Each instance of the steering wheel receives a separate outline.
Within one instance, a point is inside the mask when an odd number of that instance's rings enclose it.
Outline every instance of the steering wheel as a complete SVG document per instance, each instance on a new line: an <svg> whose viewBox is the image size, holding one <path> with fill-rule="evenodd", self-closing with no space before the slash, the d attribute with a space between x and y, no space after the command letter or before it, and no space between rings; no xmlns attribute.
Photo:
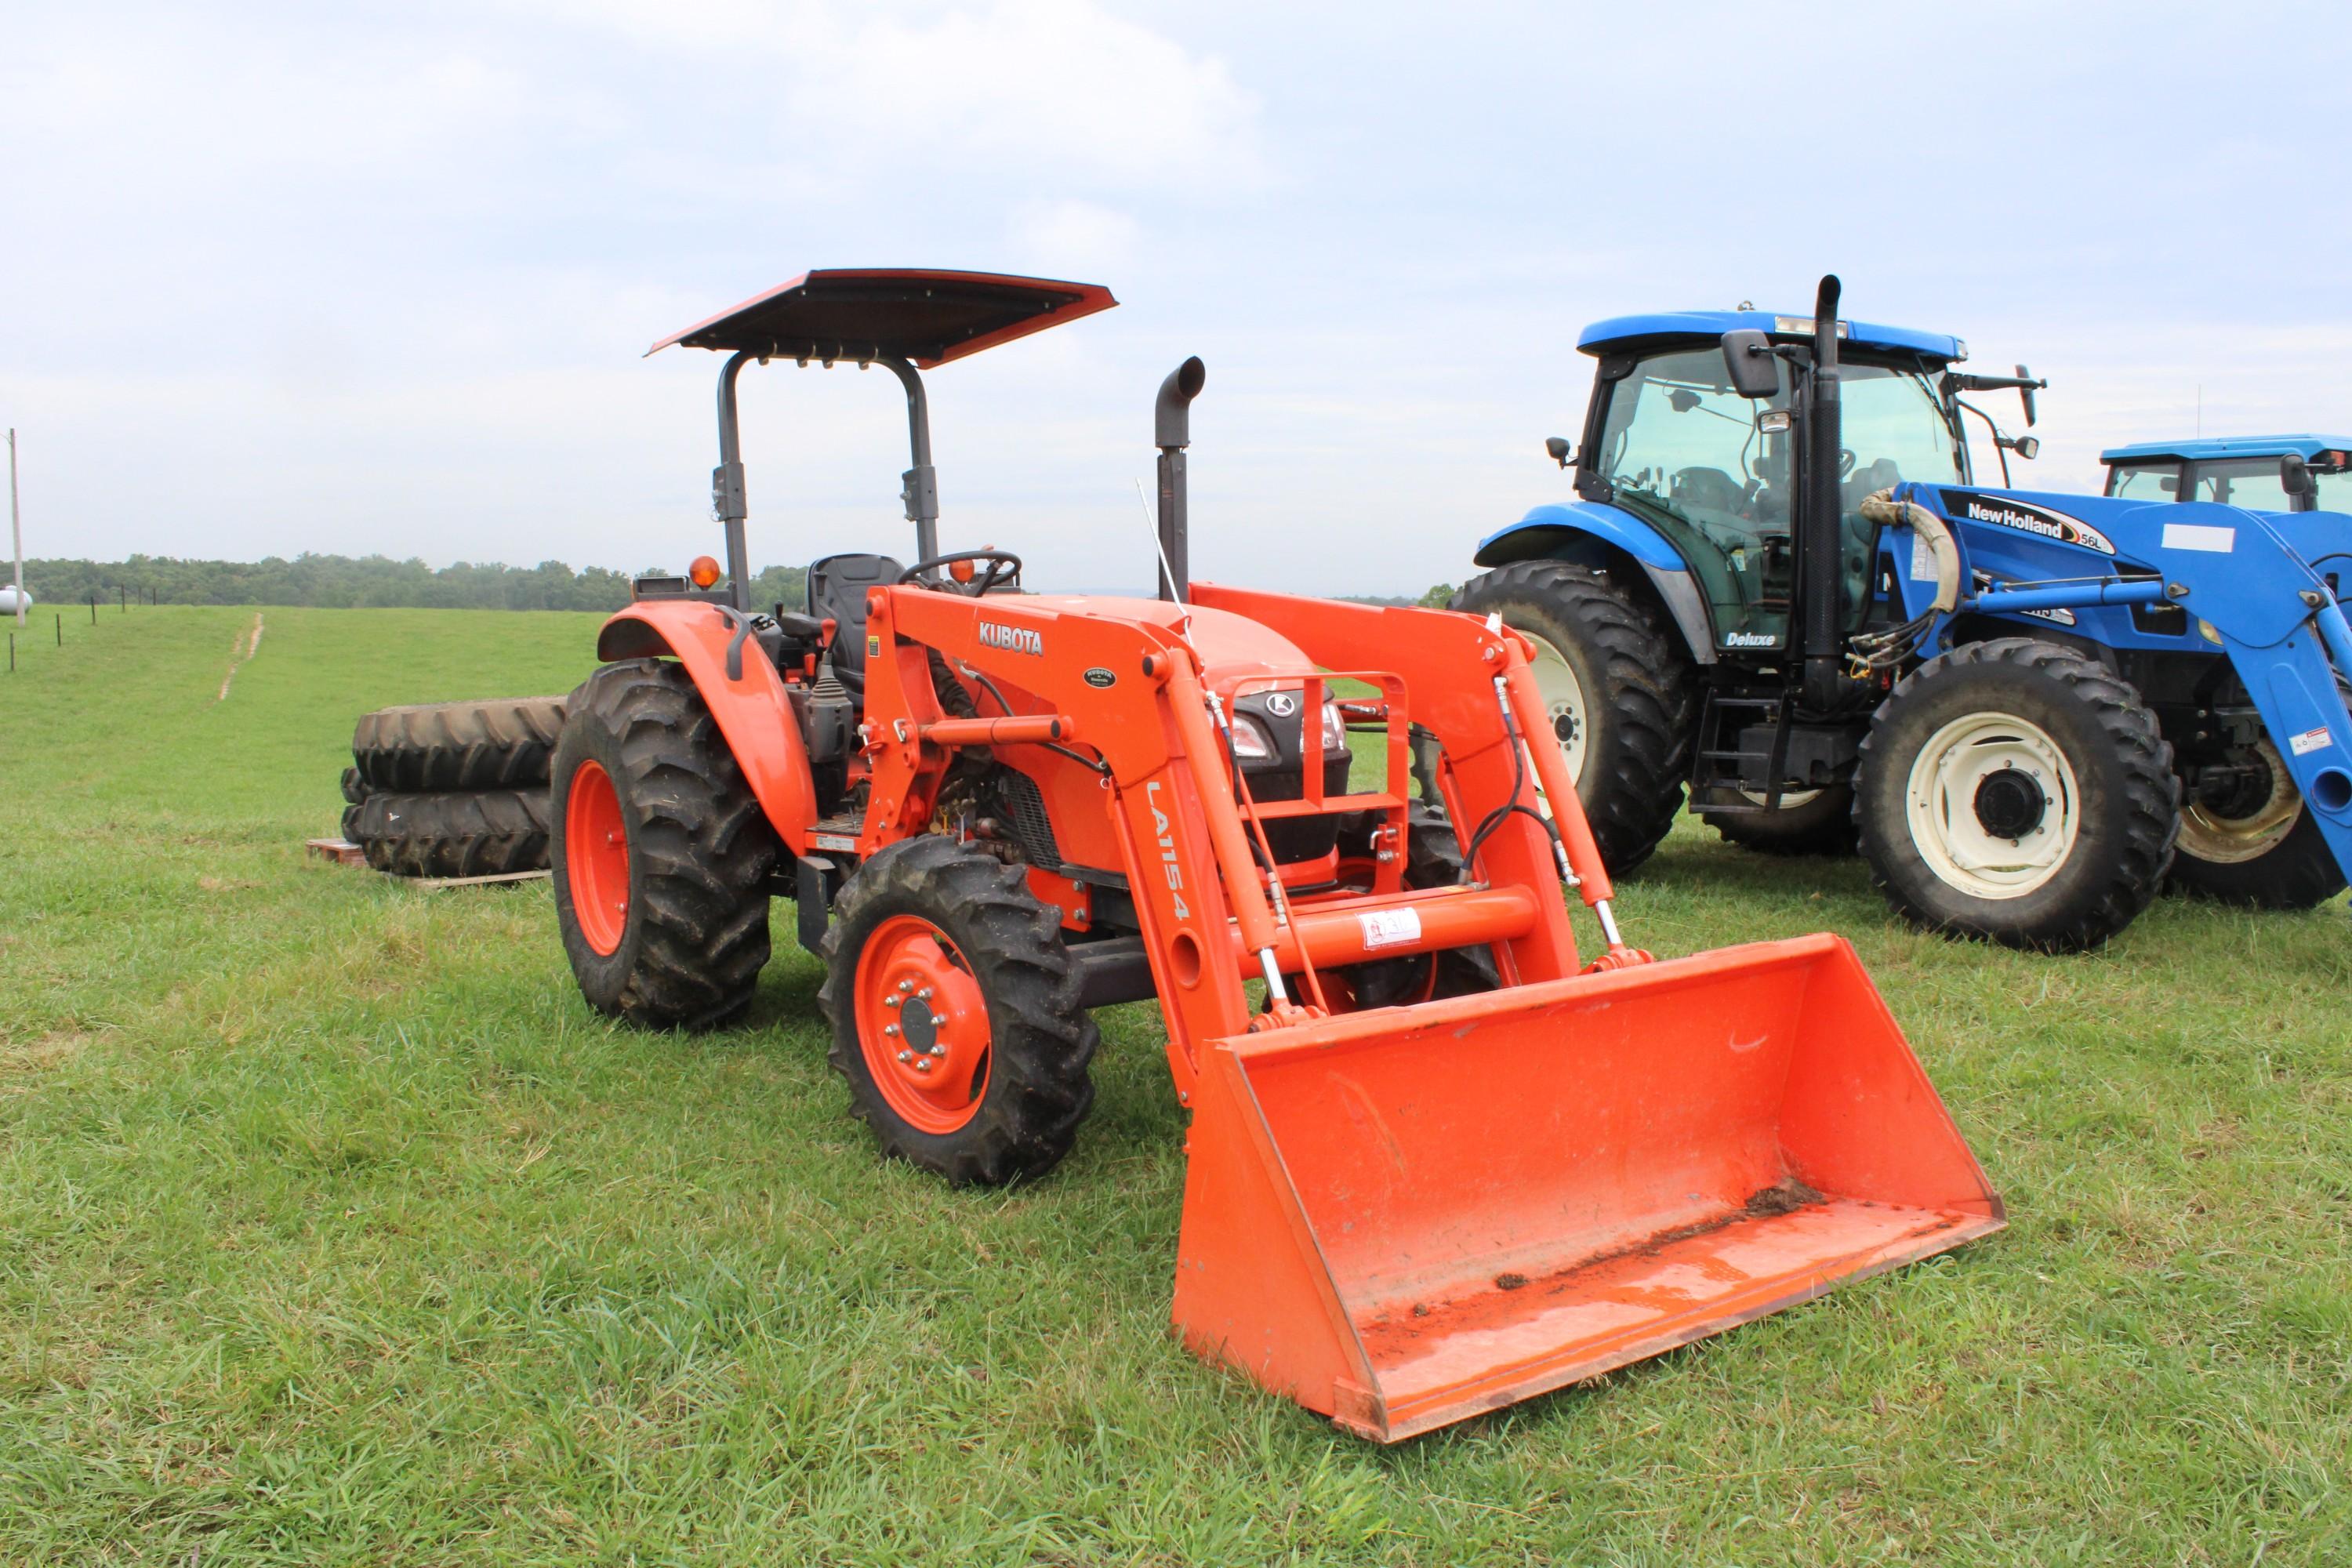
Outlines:
<svg viewBox="0 0 2352 1568"><path fill-rule="evenodd" d="M1841 447L1838 461L1838 478L1843 480L1852 473L1858 461L1857 454L1851 447Z"/></svg>
<svg viewBox="0 0 2352 1568"><path fill-rule="evenodd" d="M1022 560L1013 553L990 548L941 554L919 561L906 568L897 580L898 585L919 585L940 591L980 596L1001 585L1019 584ZM944 566L965 562L988 563L984 572L976 573L971 580L925 581L925 574Z"/></svg>

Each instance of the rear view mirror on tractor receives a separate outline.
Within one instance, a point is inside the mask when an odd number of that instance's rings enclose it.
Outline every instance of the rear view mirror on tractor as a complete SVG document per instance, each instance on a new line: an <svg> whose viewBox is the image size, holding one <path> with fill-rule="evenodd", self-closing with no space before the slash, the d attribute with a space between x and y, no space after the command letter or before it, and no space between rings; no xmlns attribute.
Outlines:
<svg viewBox="0 0 2352 1568"><path fill-rule="evenodd" d="M2280 476L2282 489L2289 498L2299 498L2312 493L2314 486L2309 466L2300 454L2289 452L2280 458Z"/></svg>
<svg viewBox="0 0 2352 1568"><path fill-rule="evenodd" d="M1731 385L1739 395L1753 399L1771 398L1780 389L1780 373L1768 334L1756 329L1729 331L1722 337L1723 353Z"/></svg>

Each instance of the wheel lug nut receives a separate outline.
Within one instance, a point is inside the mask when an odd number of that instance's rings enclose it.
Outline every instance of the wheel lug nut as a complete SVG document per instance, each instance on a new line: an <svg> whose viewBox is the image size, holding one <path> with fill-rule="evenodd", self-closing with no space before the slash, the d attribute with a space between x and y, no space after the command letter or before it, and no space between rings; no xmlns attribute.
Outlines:
<svg viewBox="0 0 2352 1568"><path fill-rule="evenodd" d="M911 981L902 980L898 984L898 989L901 994L910 992L914 989Z"/></svg>
<svg viewBox="0 0 2352 1568"><path fill-rule="evenodd" d="M896 1008L900 1006L903 999L895 994L886 997L884 1001L885 1007Z"/></svg>
<svg viewBox="0 0 2352 1568"><path fill-rule="evenodd" d="M918 1000L929 1001L933 994L932 987L925 986L916 994Z"/></svg>
<svg viewBox="0 0 2352 1568"><path fill-rule="evenodd" d="M930 1061L927 1058L919 1058L915 1064L916 1070L919 1072L928 1072L930 1068Z"/></svg>
<svg viewBox="0 0 2352 1568"><path fill-rule="evenodd" d="M912 1058L912 1051L903 1049L897 1053L897 1060L902 1063L909 1062Z"/></svg>
<svg viewBox="0 0 2352 1568"><path fill-rule="evenodd" d="M900 1033L899 1026L896 1024L889 1024L883 1026L886 1037L896 1037Z"/></svg>
<svg viewBox="0 0 2352 1568"><path fill-rule="evenodd" d="M947 1046L943 1043L935 1043L929 1049L929 1054L933 1057L944 1057L947 1053Z"/></svg>

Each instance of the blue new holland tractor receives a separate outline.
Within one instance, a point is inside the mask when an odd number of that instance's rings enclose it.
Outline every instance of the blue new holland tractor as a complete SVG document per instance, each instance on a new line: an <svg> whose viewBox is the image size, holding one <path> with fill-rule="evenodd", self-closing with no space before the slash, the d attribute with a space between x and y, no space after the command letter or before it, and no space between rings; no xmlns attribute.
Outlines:
<svg viewBox="0 0 2352 1568"><path fill-rule="evenodd" d="M2105 496L2147 501L2213 501L2261 511L2352 511L2352 438L2302 434L2144 442L2108 449L2100 456L2107 469ZM2292 456L2303 464L2314 483L2291 492L2284 459Z"/></svg>
<svg viewBox="0 0 2352 1568"><path fill-rule="evenodd" d="M1499 617L1535 642L1539 679L1606 860L1625 870L1650 856L1685 801L1735 842L1783 854L1860 849L1894 910L1922 927L2051 952L2094 947L2126 926L2169 880L2192 893L2258 908L2309 908L2342 889L2352 860L2352 634L2338 601L2352 590L2352 515L2305 509L2343 468L2333 444L2267 455L2268 490L2200 489L2201 454L2177 448L2174 490L2119 479L2104 498L2009 489L2009 456L2032 457L2035 437L2004 434L1966 394L2016 389L2031 426L2036 379L1964 373L1965 344L1949 336L1837 320L1838 281L1828 278L1810 318L1738 310L1631 316L1596 323L1579 341L1599 367L1580 442L1548 442L1576 491L1484 540L1455 608ZM1978 483L1962 427L1983 418L2003 468L2000 489Z"/></svg>

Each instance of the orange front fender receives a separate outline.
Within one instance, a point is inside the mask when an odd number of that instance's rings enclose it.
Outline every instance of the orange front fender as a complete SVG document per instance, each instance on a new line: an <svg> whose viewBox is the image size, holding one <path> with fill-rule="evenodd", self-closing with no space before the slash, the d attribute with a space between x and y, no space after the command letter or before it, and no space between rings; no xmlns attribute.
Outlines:
<svg viewBox="0 0 2352 1568"><path fill-rule="evenodd" d="M677 599L642 601L613 615L599 630L597 653L605 661L648 657L675 657L689 674L769 819L789 851L803 852L815 815L814 783L798 725L792 717L782 678L755 642L746 639L739 679L729 679L726 655L736 628L731 614L706 602Z"/></svg>

